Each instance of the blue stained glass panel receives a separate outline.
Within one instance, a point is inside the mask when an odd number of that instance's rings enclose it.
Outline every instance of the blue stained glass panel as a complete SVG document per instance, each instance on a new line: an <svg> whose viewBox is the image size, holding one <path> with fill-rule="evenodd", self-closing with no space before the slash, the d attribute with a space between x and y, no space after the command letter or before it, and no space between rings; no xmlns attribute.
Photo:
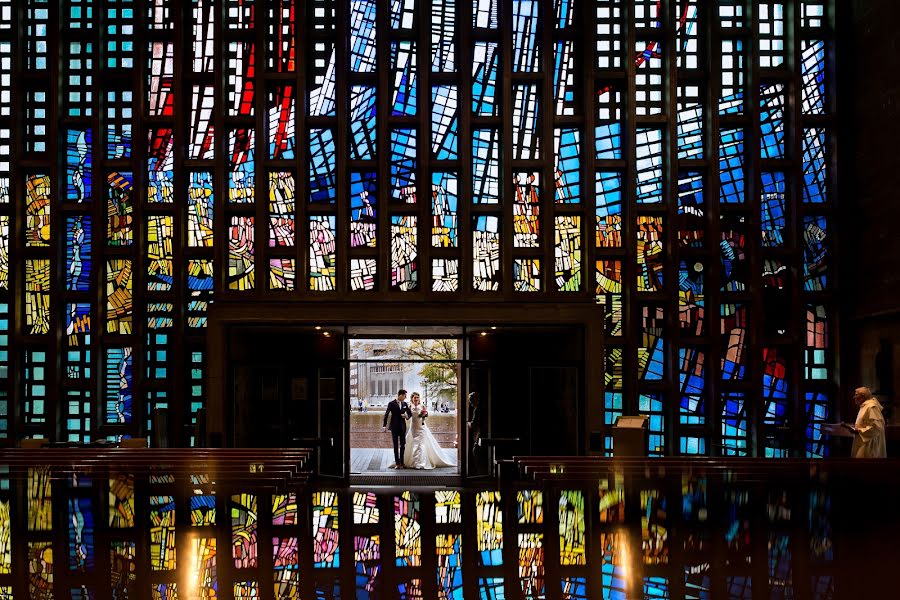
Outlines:
<svg viewBox="0 0 900 600"><path fill-rule="evenodd" d="M68 504L69 546L69 557L68 566L70 571L84 573L93 569L95 560L94 543L94 513L92 509L92 501L90 497L69 498Z"/></svg>
<svg viewBox="0 0 900 600"><path fill-rule="evenodd" d="M106 348L105 379L105 423L110 424L124 424L132 422L133 412L132 348L128 347Z"/></svg>
<svg viewBox="0 0 900 600"><path fill-rule="evenodd" d="M803 272L804 290L809 291L820 291L828 288L828 247L827 243L828 225L826 216L804 215L803 220Z"/></svg>
<svg viewBox="0 0 900 600"><path fill-rule="evenodd" d="M350 62L351 70L355 72L374 72L376 56L376 0L351 0L349 4L350 20Z"/></svg>
<svg viewBox="0 0 900 600"><path fill-rule="evenodd" d="M826 135L824 129L816 128L805 129L802 145L802 156L804 180L802 195L804 203L823 203L827 201L826 177L827 173L826 152Z"/></svg>
<svg viewBox="0 0 900 600"><path fill-rule="evenodd" d="M391 145L390 149L391 193L390 200L408 204L413 204L417 201L416 186L417 154L417 131L413 129L392 129L390 133Z"/></svg>
<svg viewBox="0 0 900 600"><path fill-rule="evenodd" d="M450 160L458 158L457 140L458 136L458 88L454 85L432 86L432 153L437 160Z"/></svg>
<svg viewBox="0 0 900 600"><path fill-rule="evenodd" d="M719 201L724 204L744 202L744 134L743 129L724 129L720 131L719 154L719 170L720 186Z"/></svg>
<svg viewBox="0 0 900 600"><path fill-rule="evenodd" d="M781 246L785 243L784 235L786 223L785 206L785 174L781 172L763 172L761 176L762 188L760 207L761 213L762 241L763 247L774 247Z"/></svg>
<svg viewBox="0 0 900 600"><path fill-rule="evenodd" d="M498 204L500 191L500 159L501 153L500 132L495 129L475 129L473 133L472 153L473 167L473 204Z"/></svg>
<svg viewBox="0 0 900 600"><path fill-rule="evenodd" d="M308 184L309 202L332 204L336 201L337 191L336 149L333 130L329 129L311 129L309 135Z"/></svg>
<svg viewBox="0 0 900 600"><path fill-rule="evenodd" d="M391 90L392 96L391 103L393 116L415 116L417 111L417 51L415 42L402 41L398 42L391 42L391 62L392 86Z"/></svg>
<svg viewBox="0 0 900 600"><path fill-rule="evenodd" d="M67 140L66 149L66 181L67 185L66 200L74 202L86 202L92 200L92 130L88 128L83 130L67 130L66 136Z"/></svg>
<svg viewBox="0 0 900 600"><path fill-rule="evenodd" d="M376 117L377 109L375 88L368 86L352 86L350 94L350 160L370 160L375 158L376 148Z"/></svg>
<svg viewBox="0 0 900 600"><path fill-rule="evenodd" d="M540 53L538 43L539 23L539 2L535 0L513 0L512 4L513 48L513 55L512 68L513 72L534 72L540 70Z"/></svg>
<svg viewBox="0 0 900 600"><path fill-rule="evenodd" d="M760 105L761 159L783 159L785 155L785 105L784 84L761 85L760 92Z"/></svg>
<svg viewBox="0 0 900 600"><path fill-rule="evenodd" d="M66 217L66 289L70 291L90 291L90 285L92 269L92 219L90 215L76 215Z"/></svg>
<svg viewBox="0 0 900 600"><path fill-rule="evenodd" d="M555 203L568 204L581 203L580 191L581 187L581 132L577 129L554 129L555 173Z"/></svg>
<svg viewBox="0 0 900 600"><path fill-rule="evenodd" d="M476 42L473 51L472 86L472 112L478 116L495 116L499 114L499 101L498 78L500 66L500 54L497 42Z"/></svg>
<svg viewBox="0 0 900 600"><path fill-rule="evenodd" d="M350 173L350 196L351 218L350 225L350 248L361 247L376 247L376 230L377 174L373 172L359 172L355 171Z"/></svg>

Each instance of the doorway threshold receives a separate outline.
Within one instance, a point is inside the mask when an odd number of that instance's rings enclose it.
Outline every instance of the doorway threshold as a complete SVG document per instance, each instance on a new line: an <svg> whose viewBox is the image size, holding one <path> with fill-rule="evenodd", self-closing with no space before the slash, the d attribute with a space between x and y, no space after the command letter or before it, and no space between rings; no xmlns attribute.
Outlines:
<svg viewBox="0 0 900 600"><path fill-rule="evenodd" d="M462 477L457 474L440 475L436 474L417 474L413 472L409 474L401 473L380 475L382 474L351 474L349 480L350 487L367 487L372 486L391 487L455 488L463 487Z"/></svg>

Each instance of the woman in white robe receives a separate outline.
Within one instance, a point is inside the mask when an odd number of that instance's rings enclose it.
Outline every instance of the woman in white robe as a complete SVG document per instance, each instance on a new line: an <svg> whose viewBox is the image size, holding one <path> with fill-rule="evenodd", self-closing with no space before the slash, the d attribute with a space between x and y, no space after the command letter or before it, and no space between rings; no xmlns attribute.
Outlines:
<svg viewBox="0 0 900 600"><path fill-rule="evenodd" d="M855 458L886 458L885 423L880 402L873 396L868 388L862 387L855 390L854 403L860 407L855 424L855 430L851 454Z"/></svg>
<svg viewBox="0 0 900 600"><path fill-rule="evenodd" d="M419 393L414 392L411 397L412 407L411 405L412 416L409 420L409 426L407 431L406 446L403 461L408 468L421 469L431 469L443 467L456 467L457 461L451 450L448 452L442 449L438 444L425 421L428 413L426 408L420 401Z"/></svg>

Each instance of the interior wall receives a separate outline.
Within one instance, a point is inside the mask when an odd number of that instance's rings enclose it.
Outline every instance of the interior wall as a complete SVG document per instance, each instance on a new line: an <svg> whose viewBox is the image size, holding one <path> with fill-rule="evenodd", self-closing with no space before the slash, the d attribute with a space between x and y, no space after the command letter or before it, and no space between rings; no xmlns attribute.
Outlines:
<svg viewBox="0 0 900 600"><path fill-rule="evenodd" d="M473 364L484 363L491 373L490 438L518 438L522 440L518 447L520 452L544 455L572 455L581 453L584 445L581 436L584 406L581 384L584 375L584 337L582 332L574 327L542 330L497 331L485 336L475 335L469 340L469 358Z"/></svg>
<svg viewBox="0 0 900 600"><path fill-rule="evenodd" d="M844 418L853 418L855 411L848 398L856 386L870 386L889 407L898 401L892 375L900 369L900 217L900 167L896 145L900 137L900 51L900 4L893 0L855 0L850 2L837 2L838 59L839 147L838 152L840 217L836 223L839 239L840 280L839 285L843 316L840 375L843 392ZM898 410L893 410L893 422L898 423Z"/></svg>

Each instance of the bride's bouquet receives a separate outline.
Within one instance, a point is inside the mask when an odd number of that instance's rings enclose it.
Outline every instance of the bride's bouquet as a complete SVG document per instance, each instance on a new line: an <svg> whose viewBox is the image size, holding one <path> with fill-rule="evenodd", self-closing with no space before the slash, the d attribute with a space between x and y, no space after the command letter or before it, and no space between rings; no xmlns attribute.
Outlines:
<svg viewBox="0 0 900 600"><path fill-rule="evenodd" d="M425 423L425 419L428 415L429 414L427 408L424 407L420 410L419 415L422 420L422 425L426 424Z"/></svg>

